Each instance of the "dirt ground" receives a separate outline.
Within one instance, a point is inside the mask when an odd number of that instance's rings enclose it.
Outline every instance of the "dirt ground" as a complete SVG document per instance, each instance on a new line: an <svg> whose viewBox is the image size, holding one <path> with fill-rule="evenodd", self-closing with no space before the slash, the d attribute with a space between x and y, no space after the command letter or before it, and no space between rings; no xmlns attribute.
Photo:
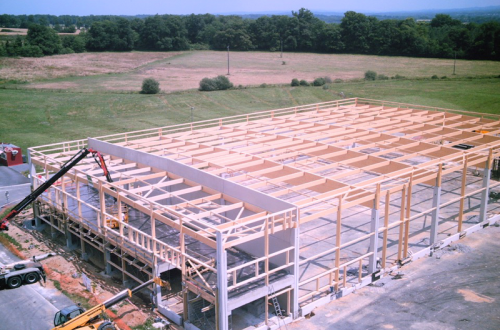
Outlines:
<svg viewBox="0 0 500 330"><path fill-rule="evenodd" d="M22 245L22 249L8 248L22 259L30 259L34 256L50 253L58 254L41 261L47 274L47 281L45 285L48 289L55 288L65 291L71 295L75 295L88 302L90 306L96 305L110 298L123 289L117 281L108 276L103 275L101 270L86 262L82 262L77 253L64 250L61 246L39 232L20 227L24 220L32 219L32 210L24 211L24 212L14 220L9 229L8 234ZM140 299L133 297L111 308L108 312L108 316L116 322L120 329L124 330L144 324L148 318L154 316L148 304ZM88 292L83 284L81 275L83 272L95 285L95 292Z"/></svg>

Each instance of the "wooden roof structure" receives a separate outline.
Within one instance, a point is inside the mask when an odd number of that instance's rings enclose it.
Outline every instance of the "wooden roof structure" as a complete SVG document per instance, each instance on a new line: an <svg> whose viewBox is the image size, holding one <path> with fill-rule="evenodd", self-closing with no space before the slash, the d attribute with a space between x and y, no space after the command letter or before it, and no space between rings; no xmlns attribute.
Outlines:
<svg viewBox="0 0 500 330"><path fill-rule="evenodd" d="M323 212L332 212L339 195L346 201L344 207L372 202L378 184L381 190L397 191L411 179L412 184L426 183L433 184L441 166L443 173L461 170L467 157L467 166L483 166L490 156L500 153L500 116L356 98L276 110L100 137L96 140L172 160L198 170L286 202L301 209L300 224L316 218ZM121 190L125 184L135 184L135 188L127 190L121 197L136 196L130 201L148 211L151 204L158 208L168 208L169 212L190 221L209 237L214 235L214 231L232 227L226 223L246 223L272 212L264 205L255 205L185 178L179 173L175 174L112 156L108 163L116 187ZM31 157L38 164L55 170L77 150L87 144L85 140L64 143L62 148L47 146L32 148ZM75 171L80 172L80 179L85 181L87 175L100 177L100 170L90 159L75 167ZM196 191L204 191L205 197L191 200L182 197ZM175 197L176 202L167 206L155 203L159 200ZM172 192L165 189L177 184L188 185L182 189ZM224 213L236 209L235 218L224 218ZM214 221L201 223L209 215ZM214 201L221 198L228 202L223 204ZM102 185L108 185L101 176ZM108 188L106 193L115 194Z"/></svg>

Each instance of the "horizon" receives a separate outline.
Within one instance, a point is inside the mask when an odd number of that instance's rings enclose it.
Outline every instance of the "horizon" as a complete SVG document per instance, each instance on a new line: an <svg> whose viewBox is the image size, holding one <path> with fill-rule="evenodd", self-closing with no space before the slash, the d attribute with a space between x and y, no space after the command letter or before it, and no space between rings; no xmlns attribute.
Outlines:
<svg viewBox="0 0 500 330"><path fill-rule="evenodd" d="M494 6L500 6L500 0L479 0L472 3L466 0L442 1L438 3L433 0L408 1L388 0L381 0L375 3L368 0L354 0L349 6L337 5L338 1L314 0L308 1L308 5L304 6L302 1L294 0L278 0L271 2L264 0L256 0L251 3L235 1L219 1L215 3L209 3L199 0L187 0L180 4L169 1L155 0L144 0L140 2L130 0L112 1L90 0L80 3L71 3L61 0L17 0L4 4L0 14L19 15L53 15L57 16L66 15L86 16L91 15L106 15L127 16L165 14L181 15L200 14L229 15L234 14L239 15L283 13L289 13L304 8L317 13L344 13L349 10L364 13L388 13L429 11L428 12L486 8Z"/></svg>

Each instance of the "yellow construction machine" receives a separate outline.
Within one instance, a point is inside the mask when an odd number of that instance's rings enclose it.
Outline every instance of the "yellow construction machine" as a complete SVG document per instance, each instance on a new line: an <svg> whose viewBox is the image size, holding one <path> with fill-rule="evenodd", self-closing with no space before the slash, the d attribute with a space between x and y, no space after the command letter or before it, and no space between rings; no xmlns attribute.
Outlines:
<svg viewBox="0 0 500 330"><path fill-rule="evenodd" d="M110 207L107 207L106 210L107 213L112 215L112 217L107 216L105 217L106 225L110 228L114 229L119 228L119 222L113 218L114 217L120 220L124 222L124 223L128 223L128 219L129 217L128 212L128 208L126 204L122 204L122 208L121 217L119 214L118 205L115 204Z"/></svg>
<svg viewBox="0 0 500 330"><path fill-rule="evenodd" d="M160 278L156 277L132 289L127 289L122 291L113 297L102 303L86 311L81 307L77 305L73 305L65 308L57 312L54 318L54 323L55 327L51 330L113 330L117 329L113 322L105 320L99 317L99 316L112 306L132 296L149 285L154 283L163 287L168 287L169 283L161 280Z"/></svg>

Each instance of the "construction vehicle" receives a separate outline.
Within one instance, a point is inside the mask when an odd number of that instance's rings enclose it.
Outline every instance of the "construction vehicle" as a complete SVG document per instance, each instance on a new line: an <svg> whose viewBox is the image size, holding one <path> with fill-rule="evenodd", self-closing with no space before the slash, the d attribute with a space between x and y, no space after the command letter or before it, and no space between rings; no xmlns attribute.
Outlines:
<svg viewBox="0 0 500 330"><path fill-rule="evenodd" d="M44 283L46 280L46 275L44 271L43 266L39 263L34 261L32 262L18 262L10 264L4 265L0 264L0 287L7 287L11 289L17 288L25 284L32 284L37 282L43 279Z"/></svg>
<svg viewBox="0 0 500 330"><path fill-rule="evenodd" d="M44 182L35 190L12 209L0 222L0 231L8 231L8 222L34 201L46 190L55 183L74 166L76 165L89 154L92 154L96 162L103 171L107 181L111 183L113 182L103 157L98 151L87 148L83 148L63 165L62 165L60 170ZM113 209L109 213L127 223L128 221L128 211L126 207L124 207L121 217L118 216L117 211L113 213ZM107 225L112 228L118 228L119 223L111 218L106 218Z"/></svg>
<svg viewBox="0 0 500 330"><path fill-rule="evenodd" d="M168 282L162 281L160 278L156 277L134 288L124 290L114 296L106 301L86 311L80 306L74 305L64 308L56 313L54 320L54 328L51 330L73 330L77 329L82 330L115 330L116 328L113 322L105 320L99 316L112 306L132 296L149 285L154 283L161 286L169 286Z"/></svg>

